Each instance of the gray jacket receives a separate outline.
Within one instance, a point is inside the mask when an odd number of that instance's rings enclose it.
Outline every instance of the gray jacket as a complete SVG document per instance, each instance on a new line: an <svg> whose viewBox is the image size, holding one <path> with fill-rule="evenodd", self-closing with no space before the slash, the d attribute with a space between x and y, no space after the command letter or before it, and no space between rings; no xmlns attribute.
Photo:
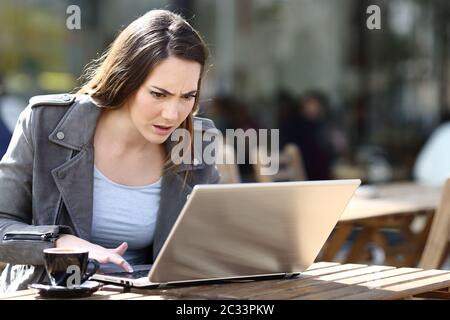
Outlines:
<svg viewBox="0 0 450 320"><path fill-rule="evenodd" d="M101 109L86 95L64 95L34 96L27 107L21 114L13 134L8 150L0 162L0 261L8 263L0 278L0 293L4 293L24 289L31 283L48 281L44 268L43 249L55 246L55 236L64 233L72 234L89 241L91 236L93 196L93 169L94 159L93 136ZM218 183L220 179L216 166L193 162L194 164L181 164L174 170L164 174L162 181L160 204L152 249L149 255L153 259L157 256L194 185L199 184ZM203 131L214 127L213 121L202 118L194 118L196 122L201 121ZM169 152L175 142L168 140L166 145Z"/></svg>

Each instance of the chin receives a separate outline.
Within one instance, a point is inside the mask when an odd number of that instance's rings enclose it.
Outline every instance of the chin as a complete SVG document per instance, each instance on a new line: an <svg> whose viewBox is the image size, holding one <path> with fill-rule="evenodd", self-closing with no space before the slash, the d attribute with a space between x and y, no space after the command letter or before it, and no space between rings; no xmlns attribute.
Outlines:
<svg viewBox="0 0 450 320"><path fill-rule="evenodd" d="M152 135L145 137L148 142L155 144L163 144L170 136L171 135L165 136Z"/></svg>

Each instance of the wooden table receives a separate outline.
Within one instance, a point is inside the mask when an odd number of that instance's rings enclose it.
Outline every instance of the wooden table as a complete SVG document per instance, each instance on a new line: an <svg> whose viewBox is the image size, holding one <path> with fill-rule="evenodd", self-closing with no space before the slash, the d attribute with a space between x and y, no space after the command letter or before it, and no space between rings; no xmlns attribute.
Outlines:
<svg viewBox="0 0 450 320"><path fill-rule="evenodd" d="M405 214L417 212L434 210L438 204L440 200L442 188L438 187L425 185L412 182L401 182L397 183L393 183L376 186L363 186L358 190L340 219L341 222L350 222L370 218Z"/></svg>
<svg viewBox="0 0 450 320"><path fill-rule="evenodd" d="M436 270L425 270L413 268L398 268L386 266L372 266L357 264L346 264L342 265L337 263L320 262L314 264L306 271L296 278L220 284L214 284L162 289L125 289L120 287L107 285L86 299L91 300L130 300L215 299L254 299L258 300L317 299L354 299L363 300L382 299L386 300L395 299L409 299L413 297L428 297L450 299L450 271ZM40 297L35 290L23 290L10 295L0 296L0 300L49 299Z"/></svg>
<svg viewBox="0 0 450 320"><path fill-rule="evenodd" d="M399 266L415 266L419 259L429 232L434 212L440 200L442 188L424 185L412 182L400 182L368 187L364 186L359 189L343 214L331 238L328 242L321 259L327 261L333 261L336 255L348 238L352 231L358 228L360 232L352 244L344 262L359 262L364 261L364 255L368 242L373 242L383 249L388 250L388 244L381 231L387 228L399 230L408 242L408 246L396 251L406 250L409 252L400 252L402 261L394 260L395 251L384 263ZM417 216L422 216L424 220L424 226L419 232L414 233L411 227Z"/></svg>

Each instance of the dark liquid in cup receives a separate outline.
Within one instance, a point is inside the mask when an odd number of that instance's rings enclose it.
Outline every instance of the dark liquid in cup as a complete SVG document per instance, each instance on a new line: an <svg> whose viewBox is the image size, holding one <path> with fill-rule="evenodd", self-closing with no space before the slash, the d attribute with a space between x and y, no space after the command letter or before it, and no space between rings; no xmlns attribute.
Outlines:
<svg viewBox="0 0 450 320"><path fill-rule="evenodd" d="M60 248L44 249L45 262L46 270L49 278L52 285L57 286L73 286L79 285L87 279L93 272L86 274L87 268L90 261L93 261L88 258L89 252L85 251ZM96 267L94 271L95 273Z"/></svg>

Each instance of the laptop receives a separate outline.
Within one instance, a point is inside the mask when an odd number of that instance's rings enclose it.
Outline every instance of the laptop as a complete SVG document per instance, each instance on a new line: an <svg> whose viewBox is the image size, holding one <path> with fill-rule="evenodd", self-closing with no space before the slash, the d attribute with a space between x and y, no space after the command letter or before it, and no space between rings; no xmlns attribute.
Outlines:
<svg viewBox="0 0 450 320"><path fill-rule="evenodd" d="M319 181L198 185L194 187L153 265L148 265L131 272L97 273L90 279L133 287L162 287L174 284L188 284L214 281L242 281L278 277L289 277L296 276L307 269L315 260L361 182L360 180L335 180L331 181Z"/></svg>

